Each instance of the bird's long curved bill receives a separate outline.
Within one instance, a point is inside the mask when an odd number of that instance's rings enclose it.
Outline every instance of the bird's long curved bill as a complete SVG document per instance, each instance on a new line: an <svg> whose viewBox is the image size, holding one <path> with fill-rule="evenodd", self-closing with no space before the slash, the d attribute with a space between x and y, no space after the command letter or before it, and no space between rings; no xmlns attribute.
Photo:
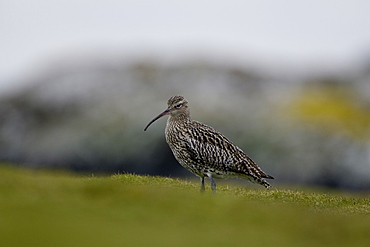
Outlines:
<svg viewBox="0 0 370 247"><path fill-rule="evenodd" d="M150 125L158 119L164 116L169 114L170 110L171 109L166 109L165 111L160 114L148 123L144 130L145 131L147 130Z"/></svg>

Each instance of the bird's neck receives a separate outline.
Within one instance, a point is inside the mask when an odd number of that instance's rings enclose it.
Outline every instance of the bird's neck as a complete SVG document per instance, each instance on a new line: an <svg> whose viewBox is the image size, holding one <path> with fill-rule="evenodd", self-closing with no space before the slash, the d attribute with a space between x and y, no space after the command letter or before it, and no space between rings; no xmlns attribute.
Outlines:
<svg viewBox="0 0 370 247"><path fill-rule="evenodd" d="M176 126L185 125L191 122L192 121L189 114L183 113L182 114L172 115L168 118L167 124L170 126Z"/></svg>

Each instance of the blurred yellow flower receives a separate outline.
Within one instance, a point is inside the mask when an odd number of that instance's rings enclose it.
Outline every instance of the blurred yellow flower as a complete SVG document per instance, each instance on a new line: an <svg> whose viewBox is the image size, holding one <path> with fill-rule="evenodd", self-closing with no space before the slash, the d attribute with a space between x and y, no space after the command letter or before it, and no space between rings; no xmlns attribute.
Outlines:
<svg viewBox="0 0 370 247"><path fill-rule="evenodd" d="M317 86L312 88L304 89L300 95L293 100L290 111L293 115L303 122L314 126L331 133L341 133L356 139L370 139L370 107L365 104L358 99L353 91L335 86Z"/></svg>

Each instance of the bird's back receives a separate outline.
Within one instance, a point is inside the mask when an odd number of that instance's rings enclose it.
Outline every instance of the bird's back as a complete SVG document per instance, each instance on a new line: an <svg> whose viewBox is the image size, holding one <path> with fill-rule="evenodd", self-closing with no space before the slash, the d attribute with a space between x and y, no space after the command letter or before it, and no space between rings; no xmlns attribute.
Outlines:
<svg viewBox="0 0 370 247"><path fill-rule="evenodd" d="M206 177L209 172L213 177L217 178L240 177L261 184L268 188L270 185L266 182L264 178L273 178L261 170L259 166L251 159L238 147L229 140L229 139L213 128L197 121L191 120L178 123L171 121L171 116L167 122L166 131L166 139L175 157L179 162L183 166L195 174L202 177Z"/></svg>

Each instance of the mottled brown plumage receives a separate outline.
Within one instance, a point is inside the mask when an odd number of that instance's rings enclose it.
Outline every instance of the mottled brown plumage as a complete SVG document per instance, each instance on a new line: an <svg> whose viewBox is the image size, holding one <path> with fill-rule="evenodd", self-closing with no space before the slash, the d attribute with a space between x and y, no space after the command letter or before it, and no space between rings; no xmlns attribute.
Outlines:
<svg viewBox="0 0 370 247"><path fill-rule="evenodd" d="M201 191L204 191L204 178L207 177L211 180L212 191L216 191L216 185L213 178L225 178L236 177L245 179L262 185L269 189L270 185L264 178L274 179L262 171L259 166L244 153L240 148L235 145L227 138L215 129L200 122L191 119L187 100L181 96L173 96L168 101L168 108L162 113L152 120L145 128L144 131L155 121L161 117L169 114L165 131L166 140L170 147L177 161L184 167L201 178Z"/></svg>

